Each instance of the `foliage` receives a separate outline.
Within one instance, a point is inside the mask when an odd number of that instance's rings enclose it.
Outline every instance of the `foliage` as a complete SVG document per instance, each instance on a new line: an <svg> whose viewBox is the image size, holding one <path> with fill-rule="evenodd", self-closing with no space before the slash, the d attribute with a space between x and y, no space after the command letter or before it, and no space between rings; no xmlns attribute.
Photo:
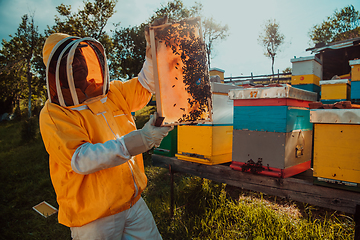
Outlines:
<svg viewBox="0 0 360 240"><path fill-rule="evenodd" d="M137 26L125 28L119 28L115 29L112 40L113 48L109 58L110 60L110 79L131 78L137 76L143 66L143 62L145 58L145 52L146 44L144 32L145 28L145 24L141 24L140 26Z"/></svg>
<svg viewBox="0 0 360 240"><path fill-rule="evenodd" d="M4 102L11 100L13 106L15 101L18 106L21 99L28 98L28 117L31 117L31 112L32 106L31 102L32 98L39 96L43 93L43 88L39 87L44 84L43 78L40 78L36 70L42 67L39 63L39 59L41 59L41 48L43 39L42 35L38 33L38 28L34 23L34 15L29 16L26 14L22 16L22 21L20 24L14 37L13 36L9 42L3 40L2 44L2 48L0 52L1 72L0 86L5 90L0 96L0 100Z"/></svg>
<svg viewBox="0 0 360 240"><path fill-rule="evenodd" d="M31 141L35 139L38 128L37 127L38 120L36 117L32 117L22 121L21 128L21 138L22 142L27 142Z"/></svg>
<svg viewBox="0 0 360 240"><path fill-rule="evenodd" d="M148 120L149 120L150 116L151 115L156 111L156 107L154 106L147 106L143 108L135 112L135 113L134 117L137 129L141 129Z"/></svg>
<svg viewBox="0 0 360 240"><path fill-rule="evenodd" d="M113 55L110 57L115 61L111 61L110 66L111 79L127 78L131 78L138 75L142 67L145 58L146 48L145 34L144 33L146 27L156 19L168 16L168 20L171 22L176 22L182 19L195 16L202 7L200 4L196 3L192 8L186 8L181 0L175 0L167 3L167 5L161 5L162 7L156 10L152 17L145 23L138 25L140 26L126 27L117 27L114 32L113 37Z"/></svg>
<svg viewBox="0 0 360 240"><path fill-rule="evenodd" d="M274 76L274 64L275 58L278 52L279 51L280 51L279 47L284 43L284 36L279 30L279 25L276 21L275 19L271 19L267 20L263 27L263 33L260 33L258 40L259 44L263 46L264 48L264 55L269 58L270 58L272 63L271 65L272 73Z"/></svg>
<svg viewBox="0 0 360 240"><path fill-rule="evenodd" d="M283 73L291 73L292 72L292 68L290 67L285 68L282 72Z"/></svg>
<svg viewBox="0 0 360 240"><path fill-rule="evenodd" d="M113 36L114 58L118 60L118 62L114 61L111 62L111 78L117 78L121 77L126 78L130 78L137 75L141 69L145 55L146 44L144 36L144 31L145 27L159 18L163 18L164 16L168 16L168 22L177 22L187 18L201 16L201 12L203 7L202 4L197 2L192 7L186 7L181 0L174 0L168 2L166 5L162 4L161 8L157 9L147 22L137 26L124 28L122 27L116 29ZM203 36L205 41L209 67L212 52L216 41L225 39L228 35L227 33L228 29L227 25L222 26L216 23L213 18L203 18Z"/></svg>
<svg viewBox="0 0 360 240"><path fill-rule="evenodd" d="M76 12L72 12L71 5L60 4L56 9L60 16L55 15L55 26L49 27L46 31L46 35L57 32L68 34L72 36L83 37L90 37L95 39L101 42L105 49L108 56L111 52L112 48L112 44L111 39L104 29L110 17L112 17L115 12L115 7L117 3L117 0L96 0L93 2L86 0L84 3L84 7Z"/></svg>
<svg viewBox="0 0 360 240"><path fill-rule="evenodd" d="M273 239L354 239L354 222L352 218L338 213L325 212L325 215L319 215L315 217L316 208L307 206L304 210L295 203L285 201L278 203L270 198L259 194L238 190L236 195L233 188L228 190L227 185L188 175L179 173L174 174L174 185L175 199L174 216L170 218L169 212L170 194L170 177L167 169L162 169L154 167L146 167L146 173L149 184L143 196L154 216L163 239Z"/></svg>
<svg viewBox="0 0 360 240"><path fill-rule="evenodd" d="M226 39L229 36L228 31L229 29L227 24L223 26L221 26L221 24L215 22L215 21L212 16L209 18L205 18L203 21L203 27L204 25L203 31L203 35L205 42L209 69L211 65L211 56L213 52L214 48L214 43L217 41Z"/></svg>
<svg viewBox="0 0 360 240"><path fill-rule="evenodd" d="M118 0L97 0L93 3L88 0L84 1L84 9L79 9L76 13L71 12L71 5L67 5L61 4L56 8L60 16L55 15L55 24L52 28L48 27L47 33L50 34L56 32L60 32L68 34L72 36L85 37L91 37L100 40L102 36L106 34L104 30L109 18L115 13L115 7Z"/></svg>
<svg viewBox="0 0 360 240"><path fill-rule="evenodd" d="M34 141L24 142L21 139L21 130L22 122L12 122L0 123L0 193L1 197L0 206L0 220L2 224L0 228L1 234L1 239L21 239L25 240L48 239L70 239L70 229L58 223L56 214L47 218L42 217L31 208L43 201L46 201L58 209L55 192L52 186L49 174L48 156L44 148L39 132L37 123Z"/></svg>
<svg viewBox="0 0 360 240"><path fill-rule="evenodd" d="M348 39L358 37L360 37L360 14L358 10L357 12L352 4L340 10L335 10L332 16L327 17L327 19L320 24L315 25L309 33L310 38L314 44L323 43L329 43Z"/></svg>
<svg viewBox="0 0 360 240"><path fill-rule="evenodd" d="M161 4L161 8L160 8L156 10L154 15L150 18L148 22L150 23L154 21L155 19L160 18L167 16L170 23L171 22L177 22L182 20L183 19L197 16L201 12L202 8L203 7L201 3L195 2L195 5L189 8L186 7L181 0L172 0L174 1L170 1L165 5Z"/></svg>

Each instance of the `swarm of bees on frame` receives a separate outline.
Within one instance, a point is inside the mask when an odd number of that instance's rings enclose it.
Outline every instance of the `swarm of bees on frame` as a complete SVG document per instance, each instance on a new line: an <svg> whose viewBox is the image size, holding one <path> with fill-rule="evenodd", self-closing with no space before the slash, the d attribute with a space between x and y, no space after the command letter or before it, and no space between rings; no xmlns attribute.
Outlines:
<svg viewBox="0 0 360 240"><path fill-rule="evenodd" d="M193 97L187 99L189 105L189 109L191 109L188 114L184 113L181 118L178 119L178 122L192 122L202 120L206 120L201 116L209 110L211 95L205 48L205 45L199 36L195 36L194 29L199 29L199 22L198 18L193 20L180 21L179 24L173 24L161 29L157 29L156 34L156 39L160 42L164 42L167 48L169 46L175 55L179 55L183 65L182 69L183 71L183 81L185 85L185 90ZM175 69L179 69L179 63L176 63ZM180 108L181 110L185 112L185 108ZM179 80L176 76L175 80ZM177 107L175 103L173 107Z"/></svg>

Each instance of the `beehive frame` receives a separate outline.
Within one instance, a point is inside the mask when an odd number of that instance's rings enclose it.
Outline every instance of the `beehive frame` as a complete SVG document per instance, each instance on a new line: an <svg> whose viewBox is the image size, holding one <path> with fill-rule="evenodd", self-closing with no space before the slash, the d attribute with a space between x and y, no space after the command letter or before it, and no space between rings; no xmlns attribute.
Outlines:
<svg viewBox="0 0 360 240"><path fill-rule="evenodd" d="M149 28L155 83L157 113L160 118L164 118L162 126L202 123L212 121L210 80L207 62L205 47L201 32L201 23L200 18L193 18L174 23L168 23L157 26L153 26Z"/></svg>

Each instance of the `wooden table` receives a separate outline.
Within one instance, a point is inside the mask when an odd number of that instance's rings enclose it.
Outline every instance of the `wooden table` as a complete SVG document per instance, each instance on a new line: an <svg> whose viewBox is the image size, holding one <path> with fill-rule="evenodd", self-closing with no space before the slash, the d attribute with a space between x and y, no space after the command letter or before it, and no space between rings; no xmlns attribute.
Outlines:
<svg viewBox="0 0 360 240"><path fill-rule="evenodd" d="M169 169L172 177L174 172L179 172L186 173L200 177L227 184L244 189L261 192L270 195L282 197L297 201L335 210L354 215L355 221L355 239L360 239L360 193L345 190L326 187L313 184L313 178L311 169L295 176L288 178L278 178L237 171L230 168L230 163L218 165L207 165L180 160L174 157L168 157L152 154L153 165ZM171 194L171 208L173 205L173 181L172 179Z"/></svg>

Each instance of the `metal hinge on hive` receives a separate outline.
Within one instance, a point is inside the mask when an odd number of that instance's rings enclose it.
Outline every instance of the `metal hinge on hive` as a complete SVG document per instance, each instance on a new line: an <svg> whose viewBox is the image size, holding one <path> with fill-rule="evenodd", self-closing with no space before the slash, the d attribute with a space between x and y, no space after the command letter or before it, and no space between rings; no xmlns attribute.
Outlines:
<svg viewBox="0 0 360 240"><path fill-rule="evenodd" d="M303 151L304 151L303 145L299 144L297 146L296 144L295 151L295 157L297 158L302 156L303 155Z"/></svg>

